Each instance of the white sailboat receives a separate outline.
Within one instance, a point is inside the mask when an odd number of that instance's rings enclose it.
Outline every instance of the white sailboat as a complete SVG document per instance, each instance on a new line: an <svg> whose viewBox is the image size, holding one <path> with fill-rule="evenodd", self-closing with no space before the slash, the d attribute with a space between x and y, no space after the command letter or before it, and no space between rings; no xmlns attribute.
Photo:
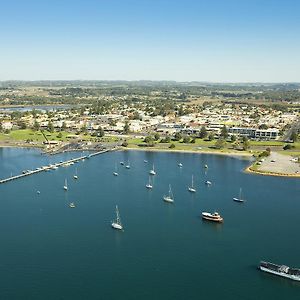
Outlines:
<svg viewBox="0 0 300 300"><path fill-rule="evenodd" d="M113 173L114 176L118 176L119 175L117 171L117 164L115 164L115 171Z"/></svg>
<svg viewBox="0 0 300 300"><path fill-rule="evenodd" d="M163 200L167 202L172 203L174 202L174 199L173 194L171 189L171 185L169 185L169 191L168 195L164 195L163 198Z"/></svg>
<svg viewBox="0 0 300 300"><path fill-rule="evenodd" d="M78 179L78 175L77 168L75 169L75 173L73 177L74 179Z"/></svg>
<svg viewBox="0 0 300 300"><path fill-rule="evenodd" d="M67 179L65 179L65 182L63 187L66 192L68 190Z"/></svg>
<svg viewBox="0 0 300 300"><path fill-rule="evenodd" d="M118 207L116 204L116 219L113 221L112 222L111 226L115 229L119 230L123 230L123 226L122 226L119 213Z"/></svg>
<svg viewBox="0 0 300 300"><path fill-rule="evenodd" d="M147 184L146 183L146 188L151 189L153 188L153 184L152 186L150 175L149 177L149 180Z"/></svg>
<svg viewBox="0 0 300 300"><path fill-rule="evenodd" d="M240 202L244 202L244 199L242 199L242 188L240 188L239 195L238 199L236 196L235 198L234 196L233 201Z"/></svg>
<svg viewBox="0 0 300 300"><path fill-rule="evenodd" d="M126 169L130 169L130 163L128 159L128 162L126 166L125 165Z"/></svg>
<svg viewBox="0 0 300 300"><path fill-rule="evenodd" d="M193 175L192 176L192 185L188 187L189 192L195 193L196 191L195 187L194 189Z"/></svg>
<svg viewBox="0 0 300 300"><path fill-rule="evenodd" d="M153 166L152 170L149 171L149 174L152 175L156 175L156 173L154 167L154 163Z"/></svg>

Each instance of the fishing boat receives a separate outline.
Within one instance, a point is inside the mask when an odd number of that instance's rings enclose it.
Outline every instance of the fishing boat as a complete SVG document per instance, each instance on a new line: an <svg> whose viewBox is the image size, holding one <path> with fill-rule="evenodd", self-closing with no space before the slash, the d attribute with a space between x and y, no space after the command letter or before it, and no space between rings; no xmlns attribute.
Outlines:
<svg viewBox="0 0 300 300"><path fill-rule="evenodd" d="M192 185L188 187L188 191L194 193L196 192L196 190L194 186L193 178L193 174L192 176Z"/></svg>
<svg viewBox="0 0 300 300"><path fill-rule="evenodd" d="M70 208L75 208L76 207L74 203L75 202L71 202L69 205Z"/></svg>
<svg viewBox="0 0 300 300"><path fill-rule="evenodd" d="M123 227L121 223L120 216L118 208L118 206L116 206L116 218L113 222L112 220L111 226L115 229L119 230L123 230Z"/></svg>
<svg viewBox="0 0 300 300"><path fill-rule="evenodd" d="M67 179L65 179L65 182L63 188L66 192L68 190Z"/></svg>
<svg viewBox="0 0 300 300"><path fill-rule="evenodd" d="M146 160L144 160L144 163L148 163L148 161Z"/></svg>
<svg viewBox="0 0 300 300"><path fill-rule="evenodd" d="M208 169L208 165L206 163L204 166L205 169Z"/></svg>
<svg viewBox="0 0 300 300"><path fill-rule="evenodd" d="M180 168L184 165L182 163L178 163L178 165Z"/></svg>
<svg viewBox="0 0 300 300"><path fill-rule="evenodd" d="M174 202L174 199L173 194L171 189L171 185L169 185L169 191L168 195L164 195L163 198L163 200L167 202L172 203Z"/></svg>
<svg viewBox="0 0 300 300"><path fill-rule="evenodd" d="M119 175L117 171L117 164L115 164L115 171L113 173L114 176L118 176Z"/></svg>
<svg viewBox="0 0 300 300"><path fill-rule="evenodd" d="M202 218L205 220L207 220L215 222L223 222L223 219L218 212L211 213L207 212L202 212Z"/></svg>
<svg viewBox="0 0 300 300"><path fill-rule="evenodd" d="M234 196L233 201L240 202L244 202L244 199L242 199L242 188L240 188L239 195L238 199L236 196L235 198Z"/></svg>
<svg viewBox="0 0 300 300"><path fill-rule="evenodd" d="M38 189L37 194L40 194L40 191Z"/></svg>
<svg viewBox="0 0 300 300"><path fill-rule="evenodd" d="M149 174L152 175L156 175L156 173L154 167L154 163L153 166L152 170L149 171Z"/></svg>
<svg viewBox="0 0 300 300"><path fill-rule="evenodd" d="M152 186L150 175L149 178L149 180L147 184L146 185L147 190L148 189L152 189L153 188L153 184Z"/></svg>
<svg viewBox="0 0 300 300"><path fill-rule="evenodd" d="M124 162L122 161L119 163L122 165L124 165Z"/></svg>
<svg viewBox="0 0 300 300"><path fill-rule="evenodd" d="M129 160L126 166L125 165L126 169L130 169L130 163Z"/></svg>
<svg viewBox="0 0 300 300"><path fill-rule="evenodd" d="M210 185L212 185L212 182L208 180L207 181L206 179L205 184L209 186Z"/></svg>
<svg viewBox="0 0 300 300"><path fill-rule="evenodd" d="M75 173L73 177L74 179L78 179L78 172L76 167L75 172Z"/></svg>

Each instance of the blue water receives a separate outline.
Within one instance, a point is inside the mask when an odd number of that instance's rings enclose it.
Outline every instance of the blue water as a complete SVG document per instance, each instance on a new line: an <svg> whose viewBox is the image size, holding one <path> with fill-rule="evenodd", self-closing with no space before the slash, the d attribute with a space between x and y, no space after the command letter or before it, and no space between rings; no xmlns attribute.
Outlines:
<svg viewBox="0 0 300 300"><path fill-rule="evenodd" d="M298 299L300 294L300 284L258 271L257 266L261 259L300 267L300 243L299 239L300 219L300 179L294 179L259 176L243 173L243 169L250 161L225 156L176 153L160 153L128 151L102 154L69 167L38 174L0 185L0 299L145 299L229 299ZM80 155L80 153L66 153L55 156L43 156L38 150L0 148L0 179L22 171ZM200 217L201 211L219 211L224 218L224 224L216 224L203 221ZM114 231L110 226L116 203L119 208L125 232ZM145 188L153 161L158 175L154 176L153 191ZM163 202L162 197L167 191L171 183L175 199L174 205ZM232 197L237 196L241 186L246 202L242 204L232 201ZM187 190L193 173L197 194L190 194ZM118 162L130 160L131 169L127 170ZM65 177L68 179L69 191L65 193L63 186ZM112 176L116 162L118 167L119 177ZM77 208L69 209L68 202L75 202ZM204 183L205 179L213 182L209 188ZM78 181L72 178L78 168ZM176 166L179 162L183 163L183 169ZM208 171L203 168L204 164L209 166Z"/></svg>

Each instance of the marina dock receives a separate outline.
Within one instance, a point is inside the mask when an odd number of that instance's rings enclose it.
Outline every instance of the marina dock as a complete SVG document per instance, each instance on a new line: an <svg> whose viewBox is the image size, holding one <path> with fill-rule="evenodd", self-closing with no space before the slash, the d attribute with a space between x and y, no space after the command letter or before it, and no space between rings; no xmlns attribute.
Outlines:
<svg viewBox="0 0 300 300"><path fill-rule="evenodd" d="M97 155L112 151L117 149L106 149L104 150L98 151L94 153L88 154L90 155L85 155L65 161L40 167L35 169L36 170L28 170L21 174L13 176L0 180L0 184L6 183L14 180L18 179L35 174L42 172L53 170L63 166L68 166L73 164L73 163L88 159Z"/></svg>

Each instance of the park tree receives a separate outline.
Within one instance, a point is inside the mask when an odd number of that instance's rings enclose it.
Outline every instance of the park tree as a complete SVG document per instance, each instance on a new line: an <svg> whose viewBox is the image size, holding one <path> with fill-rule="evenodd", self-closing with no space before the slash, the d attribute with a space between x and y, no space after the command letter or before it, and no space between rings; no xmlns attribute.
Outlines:
<svg viewBox="0 0 300 300"><path fill-rule="evenodd" d="M180 132L176 132L174 136L174 140L177 141L181 140L182 138L182 136Z"/></svg>
<svg viewBox="0 0 300 300"><path fill-rule="evenodd" d="M106 134L105 133L102 127L100 126L97 131L97 132L98 137L102 137Z"/></svg>
<svg viewBox="0 0 300 300"><path fill-rule="evenodd" d="M216 141L215 146L215 148L218 149L223 149L225 147L226 143L225 139L221 138L220 138Z"/></svg>
<svg viewBox="0 0 300 300"><path fill-rule="evenodd" d="M33 125L33 129L34 131L38 131L40 128L40 124L35 120Z"/></svg>
<svg viewBox="0 0 300 300"><path fill-rule="evenodd" d="M189 143L190 141L190 137L186 135L186 136L183 137L183 143Z"/></svg>
<svg viewBox="0 0 300 300"><path fill-rule="evenodd" d="M210 133L208 137L209 141L211 141L215 139L215 137L213 133Z"/></svg>
<svg viewBox="0 0 300 300"><path fill-rule="evenodd" d="M160 138L160 136L158 132L157 131L154 135L155 142L156 140L157 142Z"/></svg>
<svg viewBox="0 0 300 300"><path fill-rule="evenodd" d="M48 123L47 130L52 133L54 132L54 127L52 122L50 120Z"/></svg>
<svg viewBox="0 0 300 300"><path fill-rule="evenodd" d="M130 130L129 122L127 121L125 121L125 126L124 124L123 132L126 134L128 134Z"/></svg>
<svg viewBox="0 0 300 300"><path fill-rule="evenodd" d="M243 137L242 141L243 143L243 150L245 150L245 151L249 149L250 147L250 143L247 137Z"/></svg>
<svg viewBox="0 0 300 300"><path fill-rule="evenodd" d="M64 121L62 124L61 130L64 131L65 131L67 127L66 128L66 123Z"/></svg>
<svg viewBox="0 0 300 300"><path fill-rule="evenodd" d="M291 135L291 139L293 142L297 142L298 138L298 135L296 131L293 131Z"/></svg>
<svg viewBox="0 0 300 300"><path fill-rule="evenodd" d="M226 139L228 136L228 131L226 126L224 125L221 130L220 137L223 137L221 138Z"/></svg>
<svg viewBox="0 0 300 300"><path fill-rule="evenodd" d="M237 139L236 135L233 134L233 136L232 134L230 138L231 142L235 142Z"/></svg>
<svg viewBox="0 0 300 300"><path fill-rule="evenodd" d="M201 139L205 139L206 138L208 134L205 126L202 126L200 130L199 136Z"/></svg>

